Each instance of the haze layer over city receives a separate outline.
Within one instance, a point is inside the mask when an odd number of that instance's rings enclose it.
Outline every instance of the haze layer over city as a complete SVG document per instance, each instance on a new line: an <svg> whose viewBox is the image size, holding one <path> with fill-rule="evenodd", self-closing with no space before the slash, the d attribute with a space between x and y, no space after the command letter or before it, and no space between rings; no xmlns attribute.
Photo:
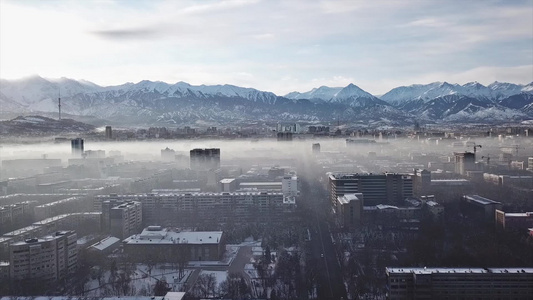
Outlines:
<svg viewBox="0 0 533 300"><path fill-rule="evenodd" d="M250 299L533 299L533 3L529 1L238 1L0 1L0 300L91 299L117 300Z"/></svg>

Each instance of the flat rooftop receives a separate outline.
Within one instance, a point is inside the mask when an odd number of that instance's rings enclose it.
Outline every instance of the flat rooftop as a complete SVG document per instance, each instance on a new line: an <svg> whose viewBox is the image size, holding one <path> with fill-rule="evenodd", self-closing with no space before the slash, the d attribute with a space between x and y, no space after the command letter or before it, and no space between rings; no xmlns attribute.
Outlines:
<svg viewBox="0 0 533 300"><path fill-rule="evenodd" d="M113 245L114 245L120 242L120 239L112 236L110 236L90 246L90 248L94 248L98 250L102 251Z"/></svg>
<svg viewBox="0 0 533 300"><path fill-rule="evenodd" d="M259 192L237 192L227 193L229 192L213 193L203 192L199 193L195 192L189 193L171 193L165 194L167 193L149 194L135 194L115 195L117 194L111 195L96 195L96 198L105 198L118 199L122 198L127 199L131 199L149 197L159 197L164 196L168 197L177 196L181 197L184 196L193 196L197 197L214 196L234 196L257 195L283 195L283 192L271 191L265 191Z"/></svg>
<svg viewBox="0 0 533 300"><path fill-rule="evenodd" d="M235 178L227 178L220 180L220 183L224 184L228 184L234 182L235 180Z"/></svg>
<svg viewBox="0 0 533 300"><path fill-rule="evenodd" d="M58 232L38 238L33 238L27 239L24 241L17 242L11 245L14 245L12 246L31 244L35 243L44 242L57 239L65 235L67 235L73 233L73 231L58 231Z"/></svg>
<svg viewBox="0 0 533 300"><path fill-rule="evenodd" d="M36 208L44 207L48 207L57 205L68 202L81 199L78 197L68 197L70 198L63 199L56 201L41 205L37 206Z"/></svg>
<svg viewBox="0 0 533 300"><path fill-rule="evenodd" d="M482 205L486 205L501 204L500 202L494 201L490 199L476 195L465 195L464 198L469 201L477 203Z"/></svg>
<svg viewBox="0 0 533 300"><path fill-rule="evenodd" d="M224 232L220 231L202 231L180 232L170 231L165 228L161 228L160 226L150 226L145 228L141 234L133 235L122 241L127 244L218 244Z"/></svg>
<svg viewBox="0 0 533 300"><path fill-rule="evenodd" d="M25 227L3 234L3 236L11 237L12 236L17 236L23 234L27 232L32 232L30 231L36 230L40 228L40 226L31 225L26 227Z"/></svg>
<svg viewBox="0 0 533 300"><path fill-rule="evenodd" d="M493 273L524 273L533 274L533 268L393 268L387 267L386 269L389 274L426 274L449 273L465 274L472 273L482 274Z"/></svg>
<svg viewBox="0 0 533 300"><path fill-rule="evenodd" d="M340 204L346 204L350 202L350 201L354 201L359 200L359 199L356 194L346 194L337 198Z"/></svg>
<svg viewBox="0 0 533 300"><path fill-rule="evenodd" d="M525 217L525 218L529 217L533 217L533 212L525 212L523 213L505 213L505 216L508 217L523 217L521 218Z"/></svg>
<svg viewBox="0 0 533 300"><path fill-rule="evenodd" d="M242 186L246 186L244 187L251 186L282 186L282 182L243 182L238 185Z"/></svg>

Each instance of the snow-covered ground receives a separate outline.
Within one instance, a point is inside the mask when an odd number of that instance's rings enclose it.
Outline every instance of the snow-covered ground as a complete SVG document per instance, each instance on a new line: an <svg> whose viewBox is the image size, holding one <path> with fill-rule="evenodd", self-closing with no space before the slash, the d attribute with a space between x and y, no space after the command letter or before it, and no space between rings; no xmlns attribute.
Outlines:
<svg viewBox="0 0 533 300"><path fill-rule="evenodd" d="M222 282L227 280L228 272L229 271L217 271L203 270L200 272L200 276L204 274L208 274L208 275L212 274L216 278L216 282L217 288Z"/></svg>
<svg viewBox="0 0 533 300"><path fill-rule="evenodd" d="M183 278L179 278L178 273L178 269L169 264L162 264L154 266L149 273L149 266L142 264L137 264L131 276L130 288L128 294L136 296L139 295L151 295L154 287L158 280L163 280L167 282L172 291L179 291L190 275L195 270L185 269ZM117 295L111 284L108 283L111 275L109 270L102 275L101 285L99 285L97 278L92 279L86 284L85 289L87 292L86 296L96 297L113 295Z"/></svg>

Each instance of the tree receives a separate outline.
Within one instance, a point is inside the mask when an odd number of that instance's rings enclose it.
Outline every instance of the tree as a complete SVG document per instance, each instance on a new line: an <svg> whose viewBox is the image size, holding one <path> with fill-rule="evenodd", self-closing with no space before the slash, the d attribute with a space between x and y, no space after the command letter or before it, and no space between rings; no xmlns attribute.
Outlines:
<svg viewBox="0 0 533 300"><path fill-rule="evenodd" d="M194 295L200 296L204 298L208 298L211 294L214 296L216 287L216 277L212 274L201 274L198 278L193 289L195 291Z"/></svg>
<svg viewBox="0 0 533 300"><path fill-rule="evenodd" d="M170 289L167 284L166 281L161 280L157 280L157 281L154 288L154 295L157 296L164 296Z"/></svg>
<svg viewBox="0 0 533 300"><path fill-rule="evenodd" d="M266 264L270 264L271 262L271 251L269 246L267 245L265 248L264 259L266 263Z"/></svg>

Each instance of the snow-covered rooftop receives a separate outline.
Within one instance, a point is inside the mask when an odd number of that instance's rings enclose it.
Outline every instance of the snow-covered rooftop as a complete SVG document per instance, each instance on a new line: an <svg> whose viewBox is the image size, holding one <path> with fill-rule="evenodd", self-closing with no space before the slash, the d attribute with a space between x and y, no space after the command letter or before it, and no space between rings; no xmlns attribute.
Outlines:
<svg viewBox="0 0 533 300"><path fill-rule="evenodd" d="M522 213L505 213L505 217L525 217L525 218L529 217L533 217L533 212L526 212Z"/></svg>
<svg viewBox="0 0 533 300"><path fill-rule="evenodd" d="M465 199L482 205L501 204L500 202L494 201L490 199L476 195L465 195Z"/></svg>
<svg viewBox="0 0 533 300"><path fill-rule="evenodd" d="M220 242L223 232L221 231L203 231L179 232L171 231L165 228L161 228L161 226L149 226L143 230L141 234L130 236L122 242L129 244L217 244Z"/></svg>
<svg viewBox="0 0 533 300"><path fill-rule="evenodd" d="M346 204L350 202L350 201L354 201L359 200L359 199L356 194L345 194L345 195L338 197L338 201L342 204Z"/></svg>
<svg viewBox="0 0 533 300"><path fill-rule="evenodd" d="M116 238L117 237L110 236L90 246L93 248L102 251L111 246L120 242L120 239Z"/></svg>
<svg viewBox="0 0 533 300"><path fill-rule="evenodd" d="M533 273L533 268L386 268L388 273L400 273L407 274L411 273L418 274L423 274L446 273L476 273L480 274L485 273Z"/></svg>

